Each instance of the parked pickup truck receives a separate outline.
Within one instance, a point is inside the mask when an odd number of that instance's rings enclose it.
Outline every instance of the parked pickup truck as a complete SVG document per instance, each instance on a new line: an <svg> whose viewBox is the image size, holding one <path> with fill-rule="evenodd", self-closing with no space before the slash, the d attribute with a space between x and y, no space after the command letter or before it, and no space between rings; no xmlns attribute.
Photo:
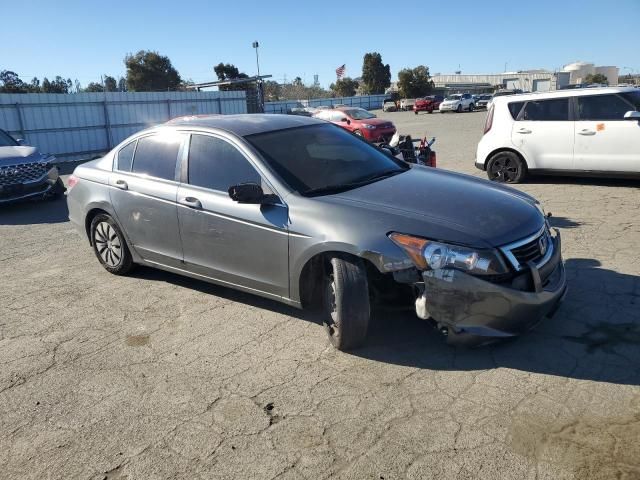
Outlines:
<svg viewBox="0 0 640 480"><path fill-rule="evenodd" d="M417 98L413 106L413 110L416 115L421 111L425 111L432 114L434 110L438 110L440 103L443 101L444 97L440 95L436 95L434 96L428 96L421 98Z"/></svg>

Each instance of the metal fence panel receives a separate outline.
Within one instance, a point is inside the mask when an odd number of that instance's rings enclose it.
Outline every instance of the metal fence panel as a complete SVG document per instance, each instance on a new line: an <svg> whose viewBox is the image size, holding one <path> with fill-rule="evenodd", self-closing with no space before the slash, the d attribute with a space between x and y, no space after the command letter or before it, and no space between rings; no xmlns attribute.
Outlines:
<svg viewBox="0 0 640 480"><path fill-rule="evenodd" d="M378 109L382 108L382 101L389 96L385 95L366 95L365 96L339 97L302 100L295 100L271 102L265 102L265 113L285 113L292 108L300 105L314 107L326 105L344 104L351 106L360 107L366 109Z"/></svg>
<svg viewBox="0 0 640 480"><path fill-rule="evenodd" d="M0 127L18 138L23 138L27 144L35 146L43 153L52 153L62 160L71 160L89 157L104 153L135 132L178 116L198 114L230 114L247 112L247 104L244 90L223 92L122 92L63 94L0 94Z"/></svg>

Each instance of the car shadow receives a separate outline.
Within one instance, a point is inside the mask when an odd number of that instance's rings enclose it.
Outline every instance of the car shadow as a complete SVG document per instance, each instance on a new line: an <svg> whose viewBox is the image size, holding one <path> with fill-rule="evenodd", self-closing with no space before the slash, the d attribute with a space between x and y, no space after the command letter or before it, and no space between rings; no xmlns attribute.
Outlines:
<svg viewBox="0 0 640 480"><path fill-rule="evenodd" d="M552 184L575 185L592 186L623 187L627 187L636 188L640 187L640 179L622 178L610 178L594 177L586 176L584 177L578 176L573 177L569 176L538 175L530 174L525 181L528 184L537 184L541 185Z"/></svg>
<svg viewBox="0 0 640 480"><path fill-rule="evenodd" d="M628 385L640 385L640 289L640 277L624 274L601 268L598 261L590 259L571 259L566 262L567 274L570 280L567 298L553 318L544 320L536 329L520 337L488 346L471 349L448 346L443 336L428 322L417 318L411 308L387 307L374 310L366 344L349 354L374 361L434 371L479 371L498 368L508 368L539 374ZM152 268L139 267L131 275L144 280L167 282L236 302L271 311L321 325L322 314L301 310L269 299Z"/></svg>
<svg viewBox="0 0 640 480"><path fill-rule="evenodd" d="M640 385L640 277L601 268L598 261L590 259L571 259L566 262L569 289L566 299L553 318L545 319L537 328L521 337L484 347L466 349L447 345L444 337L427 322L417 319L413 312L399 313L376 312L370 330L366 347L352 353L358 356L377 361L424 369L441 370L474 371L498 368L509 368L534 373L571 378L629 385Z"/></svg>
<svg viewBox="0 0 640 480"><path fill-rule="evenodd" d="M552 216L547 218L551 227L566 229L576 228L582 225L582 222L578 222L570 219L566 217Z"/></svg>
<svg viewBox="0 0 640 480"><path fill-rule="evenodd" d="M27 201L0 206L0 225L23 225L46 224L63 223L69 221L67 204L65 196L59 198L54 200L47 200Z"/></svg>

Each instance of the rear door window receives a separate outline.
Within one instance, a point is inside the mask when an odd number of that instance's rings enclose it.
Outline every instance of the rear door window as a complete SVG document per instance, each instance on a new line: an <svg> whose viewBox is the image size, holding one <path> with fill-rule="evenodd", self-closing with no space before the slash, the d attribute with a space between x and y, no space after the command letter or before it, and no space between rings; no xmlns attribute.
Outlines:
<svg viewBox="0 0 640 480"><path fill-rule="evenodd" d="M261 177L247 159L235 146L223 139L211 136L194 134L191 138L188 161L188 184L196 186L226 192L232 186L244 183L254 183L261 184Z"/></svg>
<svg viewBox="0 0 640 480"><path fill-rule="evenodd" d="M577 96L578 120L593 120L597 121L614 120L623 120L626 112L634 109L634 107L621 97L617 95L611 94L609 95L581 96Z"/></svg>
<svg viewBox="0 0 640 480"><path fill-rule="evenodd" d="M569 120L569 103L567 98L560 98L558 99L536 100L529 101L527 102L521 115L521 120L530 121L565 121Z"/></svg>
<svg viewBox="0 0 640 480"><path fill-rule="evenodd" d="M175 180L175 174L178 155L182 141L184 137L181 135L166 135L158 134L140 138L138 141L133 162L132 172L169 180Z"/></svg>

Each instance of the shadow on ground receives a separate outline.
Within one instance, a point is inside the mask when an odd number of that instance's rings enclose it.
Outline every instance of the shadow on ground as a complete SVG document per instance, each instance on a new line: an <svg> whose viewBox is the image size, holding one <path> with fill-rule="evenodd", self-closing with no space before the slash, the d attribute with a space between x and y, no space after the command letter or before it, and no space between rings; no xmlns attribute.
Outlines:
<svg viewBox="0 0 640 480"><path fill-rule="evenodd" d="M640 277L621 274L614 271L599 268L599 262L589 259L570 259L566 264L568 275L572 279L566 300L552 319L545 319L537 329L518 338L495 345L473 349L455 348L447 345L444 338L427 322L418 319L411 310L384 309L375 312L366 345L350 353L356 356L379 362L433 370L477 371L501 367L542 374L620 384L640 385L640 314L634 314L640 303ZM149 268L139 268L132 274L143 280L168 282L234 301L269 310L320 325L323 321L320 314L304 311L267 299L185 277ZM612 289L621 295L615 302L611 302Z"/></svg>
<svg viewBox="0 0 640 480"><path fill-rule="evenodd" d="M0 225L23 225L46 224L62 223L68 221L68 210L65 196L59 198L54 200L47 200L29 201L0 206Z"/></svg>
<svg viewBox="0 0 640 480"><path fill-rule="evenodd" d="M591 177L581 177L542 175L529 175L526 180L526 184L547 184L570 185L602 186L619 187L629 187L636 188L640 187L640 179L628 178L613 178Z"/></svg>

